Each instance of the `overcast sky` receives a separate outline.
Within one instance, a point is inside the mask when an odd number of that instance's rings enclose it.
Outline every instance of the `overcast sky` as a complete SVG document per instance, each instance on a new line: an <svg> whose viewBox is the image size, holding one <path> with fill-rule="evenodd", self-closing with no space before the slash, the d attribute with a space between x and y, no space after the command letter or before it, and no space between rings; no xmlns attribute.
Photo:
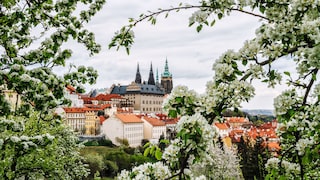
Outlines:
<svg viewBox="0 0 320 180"><path fill-rule="evenodd" d="M108 45L114 33L124 25L128 24L128 18L135 18L149 10L154 11L160 8L165 8L176 5L180 2L176 0L165 1L149 0L108 0L102 11L98 13L86 27L96 34L96 39L102 46L102 51L97 55L89 58L88 53L82 45L76 44L72 44L72 48L74 53L71 62L78 65L92 66L99 72L99 77L96 84L92 86L87 86L87 89L102 88L108 88L113 84L121 84L125 85L134 81L137 63L139 63L142 80L147 80L151 62L153 65L153 70L155 74L158 68L159 76L164 70L164 65L167 57L169 65L169 70L173 75L173 82L174 86L181 85L185 85L199 93L204 93L206 82L213 78L212 63L224 52L229 49L237 50L243 45L244 41L253 38L255 30L261 23L258 18L238 13L234 13L229 17L225 18L221 21L217 21L214 27L204 27L200 33L196 33L196 27L188 27L188 20L194 10L182 11L178 13L172 12L166 20L163 15L158 17L157 23L155 26L147 22L142 22L134 29L135 35L135 42L128 56L124 49L117 51L114 49L109 50ZM259 83L255 85L256 91L256 97L248 103L243 104L243 108L250 109L272 109L273 105L273 98L283 90L279 87L275 89L267 89L265 85Z"/></svg>

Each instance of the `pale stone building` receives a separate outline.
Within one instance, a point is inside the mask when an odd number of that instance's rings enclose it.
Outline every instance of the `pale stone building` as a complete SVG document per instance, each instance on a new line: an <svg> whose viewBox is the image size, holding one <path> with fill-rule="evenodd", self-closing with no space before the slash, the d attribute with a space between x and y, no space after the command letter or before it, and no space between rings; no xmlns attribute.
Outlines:
<svg viewBox="0 0 320 180"><path fill-rule="evenodd" d="M217 132L221 138L223 138L229 136L229 131L230 133L231 129L228 125L227 123L223 123L215 122L213 125L213 127Z"/></svg>
<svg viewBox="0 0 320 180"><path fill-rule="evenodd" d="M148 139L149 141L153 143L157 143L161 136L166 137L166 126L165 122L164 122L157 118L145 116L142 116L141 119L144 123L144 139Z"/></svg>
<svg viewBox="0 0 320 180"><path fill-rule="evenodd" d="M65 98L70 100L71 102L70 108L71 107L82 107L84 106L84 102L82 98L81 100L81 96L77 93L75 88L70 85L67 85L66 89Z"/></svg>
<svg viewBox="0 0 320 180"><path fill-rule="evenodd" d="M64 112L65 122L65 124L72 128L72 129L80 134L85 134L85 128L86 112L86 108L75 107L71 107L69 108L63 108Z"/></svg>
<svg viewBox="0 0 320 180"><path fill-rule="evenodd" d="M143 121L135 115L133 114L115 114L104 121L101 128L102 133L106 135L107 138L111 140L113 144L120 145L119 140L127 139L129 144L129 146L135 147L141 145L142 139L144 138L143 125Z"/></svg>

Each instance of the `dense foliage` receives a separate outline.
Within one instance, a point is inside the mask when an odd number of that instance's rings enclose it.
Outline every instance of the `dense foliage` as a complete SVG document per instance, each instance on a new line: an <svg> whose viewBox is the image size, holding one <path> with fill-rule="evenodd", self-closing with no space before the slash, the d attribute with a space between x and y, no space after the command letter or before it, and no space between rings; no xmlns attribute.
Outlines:
<svg viewBox="0 0 320 180"><path fill-rule="evenodd" d="M266 161L267 163L268 158L272 157L266 146L262 145L264 140L260 137L259 137L254 141L244 136L242 136L239 143L237 143L237 147L238 155L240 158L240 163L243 176L246 179L264 179L266 171L265 166Z"/></svg>
<svg viewBox="0 0 320 180"><path fill-rule="evenodd" d="M84 23L89 21L96 12L101 9L106 0L88 0L60 1L46 0L42 1L20 0L16 1L8 0L2 0L0 4L0 85L5 88L12 90L18 93L26 104L42 111L47 111L63 103L63 92L66 84L71 84L79 91L83 90L81 83L94 83L97 76L97 72L91 68L70 66L70 72L61 77L55 74L52 70L56 67L63 67L67 65L66 60L71 57L72 53L71 49L63 49L62 47L68 40L73 39L85 45L92 55L100 51L100 45L96 44L94 39L94 35L83 27ZM0 111L1 115L9 113L9 111ZM4 104L2 97L0 105ZM82 6L81 10L78 6Z"/></svg>
<svg viewBox="0 0 320 180"><path fill-rule="evenodd" d="M0 155L1 159L0 164L0 170L1 178L8 179L44 179L42 178L51 179L76 179L83 176L87 176L88 172L81 160L82 159L79 153L80 146L77 142L77 138L71 130L65 126L55 117L48 115L44 118L40 117L40 113L31 113L31 117L27 118L9 116L8 119L4 118L0 118Z"/></svg>
<svg viewBox="0 0 320 180"><path fill-rule="evenodd" d="M207 127L196 128L187 126L191 119L195 123L204 119L210 124L214 121L221 120L222 113L229 108L239 108L241 103L248 100L254 96L254 88L251 82L257 80L267 83L269 87L285 82L289 88L274 100L274 105L276 116L281 126L278 132L281 142L282 151L279 157L270 159L266 164L268 172L266 179L319 179L320 175L319 151L320 147L319 138L320 120L320 86L319 82L320 54L320 1L314 0L307 0L303 1L289 0L252 1L248 0L226 0L216 1L202 0L196 4L179 4L178 6L141 14L138 19L130 19L130 24L122 28L110 43L110 47L115 47L125 46L128 50L132 44L134 35L132 28L145 19L155 25L158 15L186 9L196 9L189 19L189 26L195 25L198 32L206 25L214 25L216 20L224 18L234 11L256 17L261 21L261 25L256 31L256 35L253 39L245 41L242 48L237 51L229 50L223 54L213 64L214 75L213 80L207 83L207 92L203 95L199 95L182 87L178 88L168 101L165 107L172 116L182 115L181 124L186 123L178 134L177 140L172 142L166 152L176 146L177 150L172 152L177 161L172 161L163 154L164 163L141 166L142 170L148 168L154 170L143 176L153 177L157 174L157 170L161 169L166 178L175 178L177 173L180 179L186 178L197 173L197 171L182 171L187 167L201 159L202 155L197 148L193 149L190 156L194 155L195 160L186 164L186 160L179 160L179 158L188 158L185 154L193 142L208 141L201 136L192 135L192 132L201 134ZM296 67L286 71L277 68L277 64L288 61L293 61ZM132 173L125 174L121 173L121 178L125 175L132 177L140 175L135 167ZM179 167L180 171L173 167Z"/></svg>
<svg viewBox="0 0 320 180"><path fill-rule="evenodd" d="M0 7L0 163L0 177L6 179L78 179L88 174L78 153L79 147L76 143L78 141L75 135L61 123L58 117L52 115L54 108L68 102L64 97L66 85L73 85L80 93L83 89L81 83L94 83L97 77L97 73L93 68L73 65L68 66L67 60L72 54L71 50L62 48L70 38L82 44L93 54L99 52L100 46L95 41L93 34L83 27L96 12L102 8L105 0L15 0L0 0ZM7 92L16 93L16 100L10 103L4 97ZM62 76L54 73L55 68L61 70L65 69L66 74Z"/></svg>
<svg viewBox="0 0 320 180"><path fill-rule="evenodd" d="M112 147L114 148L98 146L94 146L92 147L86 147L81 150L81 154L84 158L86 163L88 163L90 171L89 177L93 178L98 171L100 177L114 177L124 169L130 169L134 166L142 164L148 162L154 161L150 158L143 156L138 149L132 149L135 151L130 152L132 148L126 147Z"/></svg>

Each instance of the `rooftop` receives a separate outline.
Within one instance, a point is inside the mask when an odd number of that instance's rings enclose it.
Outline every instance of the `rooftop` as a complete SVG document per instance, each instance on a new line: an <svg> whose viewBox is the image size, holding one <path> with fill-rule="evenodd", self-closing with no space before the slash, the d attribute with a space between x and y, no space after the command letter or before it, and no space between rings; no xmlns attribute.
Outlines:
<svg viewBox="0 0 320 180"><path fill-rule="evenodd" d="M116 114L116 117L122 121L124 123L143 123L143 121L135 115L133 114Z"/></svg>
<svg viewBox="0 0 320 180"><path fill-rule="evenodd" d="M149 117L145 116L146 117L142 117L153 126L165 126L166 125L165 122L162 121L156 118Z"/></svg>

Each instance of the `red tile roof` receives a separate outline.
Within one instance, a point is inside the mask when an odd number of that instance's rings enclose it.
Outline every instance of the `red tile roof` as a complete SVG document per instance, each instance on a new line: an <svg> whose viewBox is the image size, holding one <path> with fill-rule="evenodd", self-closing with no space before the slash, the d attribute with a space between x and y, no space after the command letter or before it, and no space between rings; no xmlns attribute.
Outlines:
<svg viewBox="0 0 320 180"><path fill-rule="evenodd" d="M87 106L85 107L89 108L94 111L105 110L103 109L111 108L111 105L109 104L98 105L90 104L86 104L83 106Z"/></svg>
<svg viewBox="0 0 320 180"><path fill-rule="evenodd" d="M230 123L245 123L250 121L246 118L242 117L227 117L227 121Z"/></svg>
<svg viewBox="0 0 320 180"><path fill-rule="evenodd" d="M111 101L113 99L122 99L122 97L120 95L116 94L99 94L99 95L93 98L92 99L100 101Z"/></svg>
<svg viewBox="0 0 320 180"><path fill-rule="evenodd" d="M229 129L229 126L225 123L214 123L214 124L217 128L221 130L225 130Z"/></svg>
<svg viewBox="0 0 320 180"><path fill-rule="evenodd" d="M153 118L145 116L146 117L142 117L153 126L165 126L166 125L165 122L162 121L156 118Z"/></svg>
<svg viewBox="0 0 320 180"><path fill-rule="evenodd" d="M78 108L80 107L66 107L68 108L63 108L66 113L83 113L90 110L89 108L84 107Z"/></svg>
<svg viewBox="0 0 320 180"><path fill-rule="evenodd" d="M133 114L116 114L116 117L122 121L124 123L142 123L144 122L135 115Z"/></svg>
<svg viewBox="0 0 320 180"><path fill-rule="evenodd" d="M262 146L263 145L265 148L267 145L268 149L268 150L273 151L279 151L281 148L279 143L277 142L263 142Z"/></svg>

